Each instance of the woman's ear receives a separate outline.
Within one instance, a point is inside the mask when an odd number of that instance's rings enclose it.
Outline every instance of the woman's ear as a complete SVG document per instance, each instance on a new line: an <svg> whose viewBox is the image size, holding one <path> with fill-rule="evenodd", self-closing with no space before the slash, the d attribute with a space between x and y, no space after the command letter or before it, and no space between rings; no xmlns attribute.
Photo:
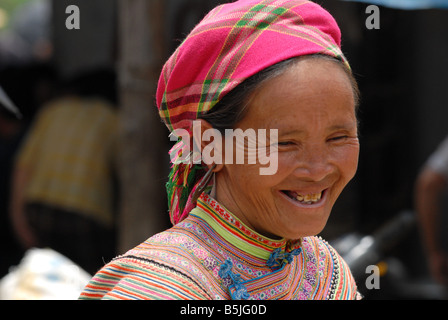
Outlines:
<svg viewBox="0 0 448 320"><path fill-rule="evenodd" d="M194 121L193 126L193 148L194 152L200 152L201 156L202 162L206 164L209 169L214 165L216 165L213 170L213 172L217 172L221 170L224 166L224 161L225 157L224 152L224 138L219 130L213 128L210 123L203 119L199 119Z"/></svg>

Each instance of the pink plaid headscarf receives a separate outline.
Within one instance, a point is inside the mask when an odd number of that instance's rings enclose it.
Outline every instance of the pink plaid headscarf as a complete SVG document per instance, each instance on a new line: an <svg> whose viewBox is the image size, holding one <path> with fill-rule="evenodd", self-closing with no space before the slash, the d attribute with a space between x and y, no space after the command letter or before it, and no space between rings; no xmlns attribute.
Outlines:
<svg viewBox="0 0 448 320"><path fill-rule="evenodd" d="M334 57L349 65L340 49L341 37L339 28L333 17L322 7L310 1L300 0L241 0L219 6L209 12L201 22L196 26L164 65L158 84L156 100L160 116L171 132L177 129L185 129L191 133L192 122L211 109L229 92L247 78L270 66L289 58L319 53ZM167 186L171 220L174 225L183 220L195 205L195 201L192 196L205 171L197 165L190 163L174 163ZM170 152L180 157L184 146L181 139Z"/></svg>

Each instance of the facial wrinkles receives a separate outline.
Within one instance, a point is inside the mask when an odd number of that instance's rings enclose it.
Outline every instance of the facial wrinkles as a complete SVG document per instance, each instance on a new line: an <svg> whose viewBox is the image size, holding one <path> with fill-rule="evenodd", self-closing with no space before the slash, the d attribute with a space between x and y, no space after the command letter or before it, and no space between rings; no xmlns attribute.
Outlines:
<svg viewBox="0 0 448 320"><path fill-rule="evenodd" d="M330 108L323 106L317 106L311 110L306 110L300 115L294 115L281 131L280 140L293 141L293 146L285 151L280 153L280 161L284 160L291 164L295 160L300 169L304 170L308 170L308 176L313 173L319 174L313 179L319 181L331 172L331 163L335 160L340 160L340 157L345 155L346 149L349 145L357 146L358 142L357 138L356 119L353 112L347 112L345 116L330 114L327 110ZM333 142L330 139L339 136L346 136L341 144Z"/></svg>
<svg viewBox="0 0 448 320"><path fill-rule="evenodd" d="M264 229L268 226L274 226L278 224L279 220L273 213L278 212L274 202L268 201L268 197L262 194L255 193L252 194L253 200L252 200L256 207L257 208L263 208L263 210L259 210L259 214L254 217L256 218L255 222L258 222L258 226L254 226L256 231L269 237L273 239L281 238L280 236L273 234L270 230ZM261 226L265 226L264 228Z"/></svg>
<svg viewBox="0 0 448 320"><path fill-rule="evenodd" d="M240 220L248 226L259 233L272 238L280 238L262 226L273 226L280 220L274 215L277 210L271 197L270 190L266 189L261 192L253 190L251 186L252 176L263 179L259 174L260 162L252 164L245 162L243 166L238 164L228 164L223 172L217 173L221 175L220 184L218 184L218 190L222 190L227 193L226 198L232 199L230 206L232 212L237 212ZM252 152L257 153L256 148L250 148L250 143L243 144L240 138L239 143L235 143L234 154L238 151ZM272 180L273 176L264 176L265 184ZM250 214L256 208L257 215ZM265 143L260 147L269 147ZM218 198L224 195L218 192ZM240 178L245 175L245 179Z"/></svg>
<svg viewBox="0 0 448 320"><path fill-rule="evenodd" d="M233 164L258 165L258 171L260 175L274 175L278 170L278 149L277 145L278 139L278 129L254 128L249 128L235 128L226 138L226 159L228 164Z"/></svg>
<svg viewBox="0 0 448 320"><path fill-rule="evenodd" d="M258 139L256 130L252 129L247 129L244 131L241 129L234 130L234 136L237 138L230 137L226 137L226 143L231 143L231 146L235 147L228 150L234 150L233 159L234 161L231 163L244 164L255 164L257 157L257 141Z"/></svg>
<svg viewBox="0 0 448 320"><path fill-rule="evenodd" d="M238 175L231 175L224 172L220 174L225 175L220 181L224 185L218 185L218 190L229 194L225 195L218 193L218 197L226 196L228 198L233 200L231 204L230 204L232 212L237 212L240 220L249 227L261 234L265 235L265 230L261 230L259 226L264 224L260 220L265 220L265 212L269 212L270 207L264 195L253 192L250 192L250 186L246 186L245 181L240 180ZM254 208L265 208L266 210L257 211L260 215L252 216L245 215L252 212ZM251 169L247 168L245 169L249 170Z"/></svg>

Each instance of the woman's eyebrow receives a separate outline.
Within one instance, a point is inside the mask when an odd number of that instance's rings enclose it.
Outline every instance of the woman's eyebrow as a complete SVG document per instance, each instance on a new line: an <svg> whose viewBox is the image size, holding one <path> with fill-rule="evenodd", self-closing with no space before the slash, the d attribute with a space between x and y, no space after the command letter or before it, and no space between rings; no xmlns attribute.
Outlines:
<svg viewBox="0 0 448 320"><path fill-rule="evenodd" d="M329 131L346 130L352 130L357 128L357 122L347 122L349 123L337 124L332 126L328 128Z"/></svg>
<svg viewBox="0 0 448 320"><path fill-rule="evenodd" d="M305 134L305 131L300 129L292 129L290 130L284 130L286 131L279 130L279 135L283 136L296 135L301 135Z"/></svg>
<svg viewBox="0 0 448 320"><path fill-rule="evenodd" d="M327 130L329 131L346 130L348 131L356 129L358 126L357 122L346 122L348 123L337 124L330 126ZM292 128L294 129L279 130L279 135L285 136L288 135L298 135L305 134L305 130L300 129L296 128Z"/></svg>

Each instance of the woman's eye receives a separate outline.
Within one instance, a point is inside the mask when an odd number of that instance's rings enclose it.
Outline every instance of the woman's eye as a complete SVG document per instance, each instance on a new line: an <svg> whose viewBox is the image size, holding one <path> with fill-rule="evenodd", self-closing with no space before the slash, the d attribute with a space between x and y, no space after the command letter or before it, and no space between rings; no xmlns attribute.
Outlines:
<svg viewBox="0 0 448 320"><path fill-rule="evenodd" d="M337 136L329 139L329 141L340 141L348 138L348 136L346 135L340 135L342 136Z"/></svg>
<svg viewBox="0 0 448 320"><path fill-rule="evenodd" d="M287 146L295 144L291 141L282 141L277 143L279 144L277 145L282 146Z"/></svg>

